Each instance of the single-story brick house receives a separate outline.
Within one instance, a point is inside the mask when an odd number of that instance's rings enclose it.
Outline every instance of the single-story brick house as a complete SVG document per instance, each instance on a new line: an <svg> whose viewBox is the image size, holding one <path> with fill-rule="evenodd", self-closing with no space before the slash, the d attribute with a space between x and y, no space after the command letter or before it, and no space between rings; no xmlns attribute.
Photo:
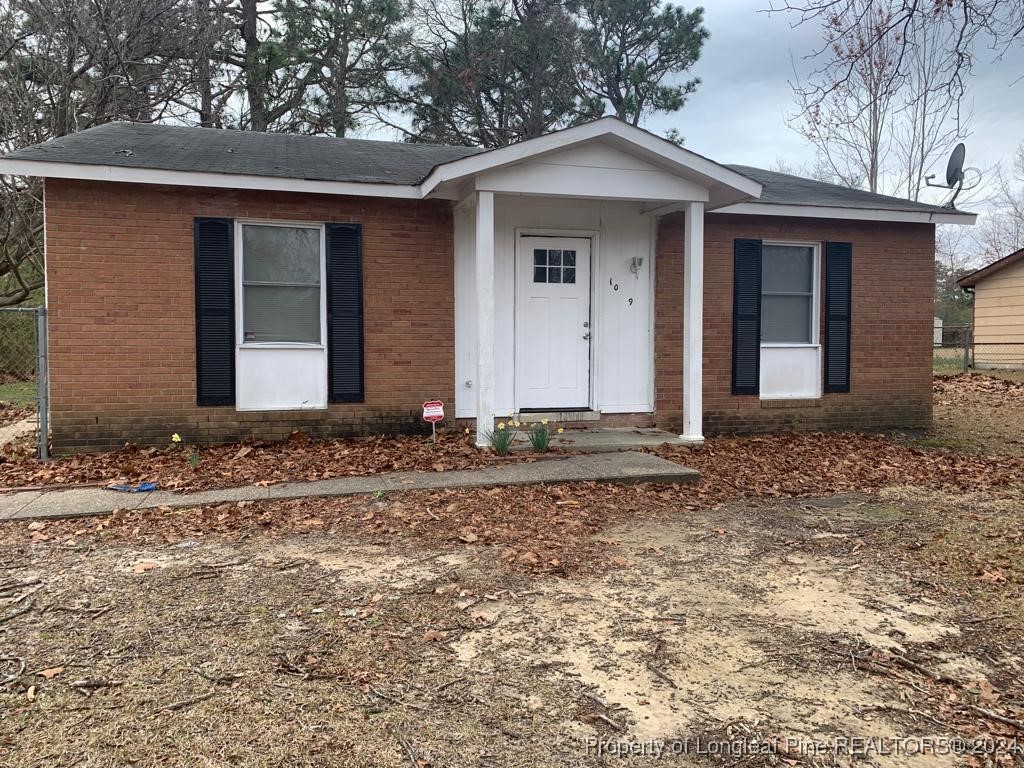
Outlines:
<svg viewBox="0 0 1024 768"><path fill-rule="evenodd" d="M122 123L98 127L0 157L0 173L44 177L52 437L57 450L99 449L128 442L163 443L173 431L204 441L283 436L296 429L327 436L418 429L422 401L440 397L454 416L487 427L504 414L550 412L603 425L660 425L695 443L706 434L790 428L874 428L930 423L934 228L937 223L973 223L970 214L748 167L723 165L609 117L495 150Z"/></svg>

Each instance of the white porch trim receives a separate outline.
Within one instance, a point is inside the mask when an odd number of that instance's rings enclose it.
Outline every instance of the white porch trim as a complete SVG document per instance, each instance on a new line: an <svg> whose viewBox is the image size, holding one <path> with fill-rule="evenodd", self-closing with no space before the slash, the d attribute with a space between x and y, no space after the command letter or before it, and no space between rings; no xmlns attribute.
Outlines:
<svg viewBox="0 0 1024 768"><path fill-rule="evenodd" d="M726 205L761 196L762 190L760 183L738 172L670 142L661 137L612 117L604 117L591 122L557 131L500 148L493 149L436 166L418 186L424 198L438 195L441 187L524 161L538 159L553 152L596 140L601 140L650 162L677 176L685 177L706 189L716 205ZM544 195L543 188L535 192Z"/></svg>
<svg viewBox="0 0 1024 768"><path fill-rule="evenodd" d="M684 317L683 348L683 429L680 439L691 444L703 444L702 419L703 289L704 255L704 204L700 202L688 202L685 208L683 310Z"/></svg>
<svg viewBox="0 0 1024 768"><path fill-rule="evenodd" d="M490 444L486 434L494 428L494 385L495 381L494 364L495 321L494 232L494 192L480 190L476 195L475 258L477 317L476 362L476 446L485 447Z"/></svg>

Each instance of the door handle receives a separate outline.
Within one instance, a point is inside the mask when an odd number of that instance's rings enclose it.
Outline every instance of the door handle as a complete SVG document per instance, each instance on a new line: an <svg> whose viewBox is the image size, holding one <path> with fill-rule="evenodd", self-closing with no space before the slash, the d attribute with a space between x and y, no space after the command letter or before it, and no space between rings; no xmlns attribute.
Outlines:
<svg viewBox="0 0 1024 768"><path fill-rule="evenodd" d="M590 332L586 333L582 336L583 340L590 340L591 336Z"/></svg>

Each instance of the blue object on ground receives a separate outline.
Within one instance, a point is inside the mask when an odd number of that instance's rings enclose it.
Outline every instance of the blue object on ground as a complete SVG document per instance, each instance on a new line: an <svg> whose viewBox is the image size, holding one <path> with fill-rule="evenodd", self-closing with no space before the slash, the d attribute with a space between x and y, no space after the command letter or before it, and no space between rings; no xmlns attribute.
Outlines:
<svg viewBox="0 0 1024 768"><path fill-rule="evenodd" d="M144 482L134 486L127 484L117 484L105 487L107 488L105 489L123 492L136 493L150 492L156 490L157 486L155 482Z"/></svg>

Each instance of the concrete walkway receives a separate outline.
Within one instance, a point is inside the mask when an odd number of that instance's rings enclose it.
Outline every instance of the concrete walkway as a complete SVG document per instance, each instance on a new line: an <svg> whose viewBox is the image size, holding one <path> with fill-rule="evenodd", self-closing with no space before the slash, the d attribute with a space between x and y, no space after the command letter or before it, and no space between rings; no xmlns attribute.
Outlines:
<svg viewBox="0 0 1024 768"><path fill-rule="evenodd" d="M0 495L0 521L50 519L108 514L117 509L131 510L161 507L189 507L247 500L288 499L396 492L411 490L447 488L467 488L589 481L620 483L654 482L671 484L695 482L699 472L649 454L634 452L617 452L545 458L531 463L513 463L472 470L433 472L402 472L263 486L246 486L193 493L177 493L166 491L132 494L96 488L14 492Z"/></svg>

